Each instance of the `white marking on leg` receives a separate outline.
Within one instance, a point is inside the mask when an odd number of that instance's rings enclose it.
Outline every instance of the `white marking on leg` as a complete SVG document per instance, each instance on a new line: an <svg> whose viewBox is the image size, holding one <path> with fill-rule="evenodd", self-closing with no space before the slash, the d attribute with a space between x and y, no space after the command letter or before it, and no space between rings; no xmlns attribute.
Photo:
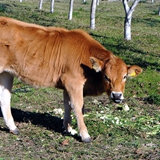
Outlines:
<svg viewBox="0 0 160 160"><path fill-rule="evenodd" d="M72 134L70 135L74 135L77 134L77 131L75 130L70 126L68 129L68 132Z"/></svg>
<svg viewBox="0 0 160 160"><path fill-rule="evenodd" d="M11 112L10 104L11 94L11 90L13 81L13 77L9 74L5 72L4 72L0 74L0 95L1 109L4 119L5 122L7 126L13 133L18 134L18 130L16 126L15 125Z"/></svg>
<svg viewBox="0 0 160 160"><path fill-rule="evenodd" d="M7 126L10 130L15 130L17 127L15 125L13 118L11 114L11 110L10 105L11 94L8 90L1 86L2 90L1 95L1 108L4 120Z"/></svg>

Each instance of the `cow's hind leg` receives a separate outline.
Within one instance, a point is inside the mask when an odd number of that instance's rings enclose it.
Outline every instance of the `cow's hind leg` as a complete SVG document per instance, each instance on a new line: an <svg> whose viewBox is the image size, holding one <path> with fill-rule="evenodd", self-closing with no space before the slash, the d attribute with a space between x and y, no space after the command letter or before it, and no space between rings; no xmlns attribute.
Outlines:
<svg viewBox="0 0 160 160"><path fill-rule="evenodd" d="M69 96L66 90L65 89L63 93L64 101L64 110L65 108L64 119L63 124L67 132L71 132L72 129L71 124L71 104Z"/></svg>
<svg viewBox="0 0 160 160"><path fill-rule="evenodd" d="M10 104L11 96L11 92L13 81L13 76L5 72L4 72L0 74L0 95L1 109L4 119L5 122L7 126L13 134L19 134L18 128L15 125L11 112Z"/></svg>

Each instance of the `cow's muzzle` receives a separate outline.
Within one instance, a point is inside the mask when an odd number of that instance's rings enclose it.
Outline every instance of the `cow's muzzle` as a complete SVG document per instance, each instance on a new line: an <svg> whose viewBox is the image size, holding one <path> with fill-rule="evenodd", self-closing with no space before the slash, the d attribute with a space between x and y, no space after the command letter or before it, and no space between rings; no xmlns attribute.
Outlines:
<svg viewBox="0 0 160 160"><path fill-rule="evenodd" d="M116 103L121 103L123 100L124 99L123 94L122 92L116 92L112 91L110 96L112 100Z"/></svg>

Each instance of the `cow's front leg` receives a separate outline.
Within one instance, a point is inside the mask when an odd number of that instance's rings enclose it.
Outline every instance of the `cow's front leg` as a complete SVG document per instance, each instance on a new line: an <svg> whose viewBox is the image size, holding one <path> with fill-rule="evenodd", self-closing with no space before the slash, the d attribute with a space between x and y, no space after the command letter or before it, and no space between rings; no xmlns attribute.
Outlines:
<svg viewBox="0 0 160 160"><path fill-rule="evenodd" d="M72 87L68 89L68 93L70 98L72 107L75 113L77 120L78 127L82 141L86 142L90 142L91 140L90 135L88 133L87 128L84 122L84 119L82 111L83 109L83 86L79 85L78 85L74 87L72 85Z"/></svg>
<svg viewBox="0 0 160 160"><path fill-rule="evenodd" d="M77 133L76 130L73 129L71 123L72 119L71 118L71 112L72 108L74 108L72 104L71 103L70 98L66 90L63 91L64 103L64 107L65 111L64 116L63 124L65 128L66 132L71 133L73 135ZM83 105L82 112L84 115L84 107Z"/></svg>
<svg viewBox="0 0 160 160"><path fill-rule="evenodd" d="M18 128L16 127L11 113L10 102L11 96L11 92L13 81L13 76L7 73L4 72L0 74L0 95L1 109L4 119L5 122L7 126L13 134L19 134Z"/></svg>

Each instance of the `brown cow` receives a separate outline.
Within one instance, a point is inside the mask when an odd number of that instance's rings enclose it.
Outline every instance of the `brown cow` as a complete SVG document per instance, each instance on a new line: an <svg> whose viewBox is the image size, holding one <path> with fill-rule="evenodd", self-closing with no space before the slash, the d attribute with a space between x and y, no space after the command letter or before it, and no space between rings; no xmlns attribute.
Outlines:
<svg viewBox="0 0 160 160"><path fill-rule="evenodd" d="M38 87L56 87L64 90L64 105L65 107L64 124L66 131L71 132L71 120L70 113L72 108L75 113L81 138L85 142L90 142L91 139L89 135L83 119L82 109L83 107L83 97L90 95L96 96L106 92L113 101L117 103L121 103L123 99L123 94L127 75L128 76L135 76L141 73L142 69L137 66L128 66L119 58L113 55L110 51L106 50L103 46L82 30L68 30L60 28L48 27L44 27L33 24L30 24L9 18L5 17L0 17L0 93L1 109L6 124L12 133L16 134L20 133L15 125L11 112L10 105L11 92L13 80L13 76L17 76L21 80L31 85Z"/></svg>

